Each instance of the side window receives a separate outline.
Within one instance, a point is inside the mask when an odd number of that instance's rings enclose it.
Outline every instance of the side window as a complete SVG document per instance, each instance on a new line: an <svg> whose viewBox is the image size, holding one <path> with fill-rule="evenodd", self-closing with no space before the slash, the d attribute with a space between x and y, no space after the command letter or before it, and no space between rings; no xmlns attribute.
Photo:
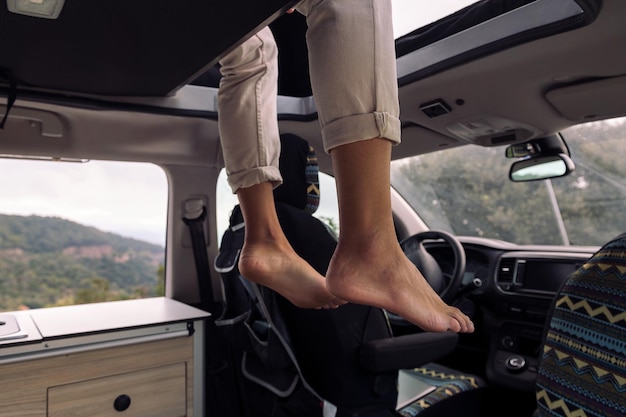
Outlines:
<svg viewBox="0 0 626 417"><path fill-rule="evenodd" d="M322 220L333 230L338 234L339 232L339 220L335 181L333 177L321 172L319 173L320 191L320 205L314 216ZM216 200L217 202L217 224L218 242L220 242L221 238L228 227L230 214L234 206L238 204L237 196L232 194L231 190L226 181L226 177L225 170L222 170L218 179Z"/></svg>
<svg viewBox="0 0 626 417"><path fill-rule="evenodd" d="M218 177L218 180L216 188L216 218L218 243L221 243L221 239L225 231L228 229L230 216L233 209L238 203L237 195L233 194L231 189L227 182L226 170L222 169Z"/></svg>
<svg viewBox="0 0 626 417"><path fill-rule="evenodd" d="M145 163L90 161L86 162L72 162L14 159L0 159L0 300L0 311L25 309L159 296L164 295L164 271L167 210L167 180L164 172L156 165Z"/></svg>
<svg viewBox="0 0 626 417"><path fill-rule="evenodd" d="M335 180L332 176L322 173L319 174L320 188L320 205L317 211L314 215L324 221L338 236L339 232L339 213Z"/></svg>

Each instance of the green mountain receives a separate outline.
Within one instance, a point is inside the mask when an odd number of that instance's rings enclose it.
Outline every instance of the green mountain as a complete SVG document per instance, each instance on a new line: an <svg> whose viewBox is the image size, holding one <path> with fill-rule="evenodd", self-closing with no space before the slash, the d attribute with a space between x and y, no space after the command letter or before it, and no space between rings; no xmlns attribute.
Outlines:
<svg viewBox="0 0 626 417"><path fill-rule="evenodd" d="M115 300L162 295L164 290L163 277L164 247L106 232L56 217L0 215L0 311Z"/></svg>

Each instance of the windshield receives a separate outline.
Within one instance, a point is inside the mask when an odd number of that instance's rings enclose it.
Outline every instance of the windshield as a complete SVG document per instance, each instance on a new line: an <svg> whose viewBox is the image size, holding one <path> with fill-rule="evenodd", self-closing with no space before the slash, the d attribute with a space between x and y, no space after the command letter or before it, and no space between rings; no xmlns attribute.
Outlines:
<svg viewBox="0 0 626 417"><path fill-rule="evenodd" d="M512 160L505 158L505 147L488 148L470 145L400 160L392 162L392 185L397 190L432 229L440 229L459 235L494 238L520 244L567 245L600 245L626 230L626 164L622 163L626 152L626 117L576 126L562 132L576 167L573 173L565 177L525 183L512 183L507 177Z"/></svg>

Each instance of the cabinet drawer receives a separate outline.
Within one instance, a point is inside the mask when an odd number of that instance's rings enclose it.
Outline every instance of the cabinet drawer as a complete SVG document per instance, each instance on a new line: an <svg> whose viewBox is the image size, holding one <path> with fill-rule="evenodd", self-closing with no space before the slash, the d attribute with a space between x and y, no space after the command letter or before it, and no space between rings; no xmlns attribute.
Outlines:
<svg viewBox="0 0 626 417"><path fill-rule="evenodd" d="M187 415L186 382L186 363L182 362L170 365L67 384L48 388L48 417L182 417Z"/></svg>

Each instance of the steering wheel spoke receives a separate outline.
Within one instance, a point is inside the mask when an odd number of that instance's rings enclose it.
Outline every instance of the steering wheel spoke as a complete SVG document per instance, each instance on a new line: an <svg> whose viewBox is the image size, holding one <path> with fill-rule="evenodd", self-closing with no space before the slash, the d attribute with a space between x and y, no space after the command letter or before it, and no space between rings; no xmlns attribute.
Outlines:
<svg viewBox="0 0 626 417"><path fill-rule="evenodd" d="M400 244L408 258L413 262L433 288L445 302L449 303L454 300L460 288L465 271L466 261L465 253L462 245L458 239L451 234L447 232L436 230L430 230L412 236L402 241ZM426 251L423 242L429 240L442 240L452 249L454 256L454 266L452 274L444 274L436 260L431 254Z"/></svg>

